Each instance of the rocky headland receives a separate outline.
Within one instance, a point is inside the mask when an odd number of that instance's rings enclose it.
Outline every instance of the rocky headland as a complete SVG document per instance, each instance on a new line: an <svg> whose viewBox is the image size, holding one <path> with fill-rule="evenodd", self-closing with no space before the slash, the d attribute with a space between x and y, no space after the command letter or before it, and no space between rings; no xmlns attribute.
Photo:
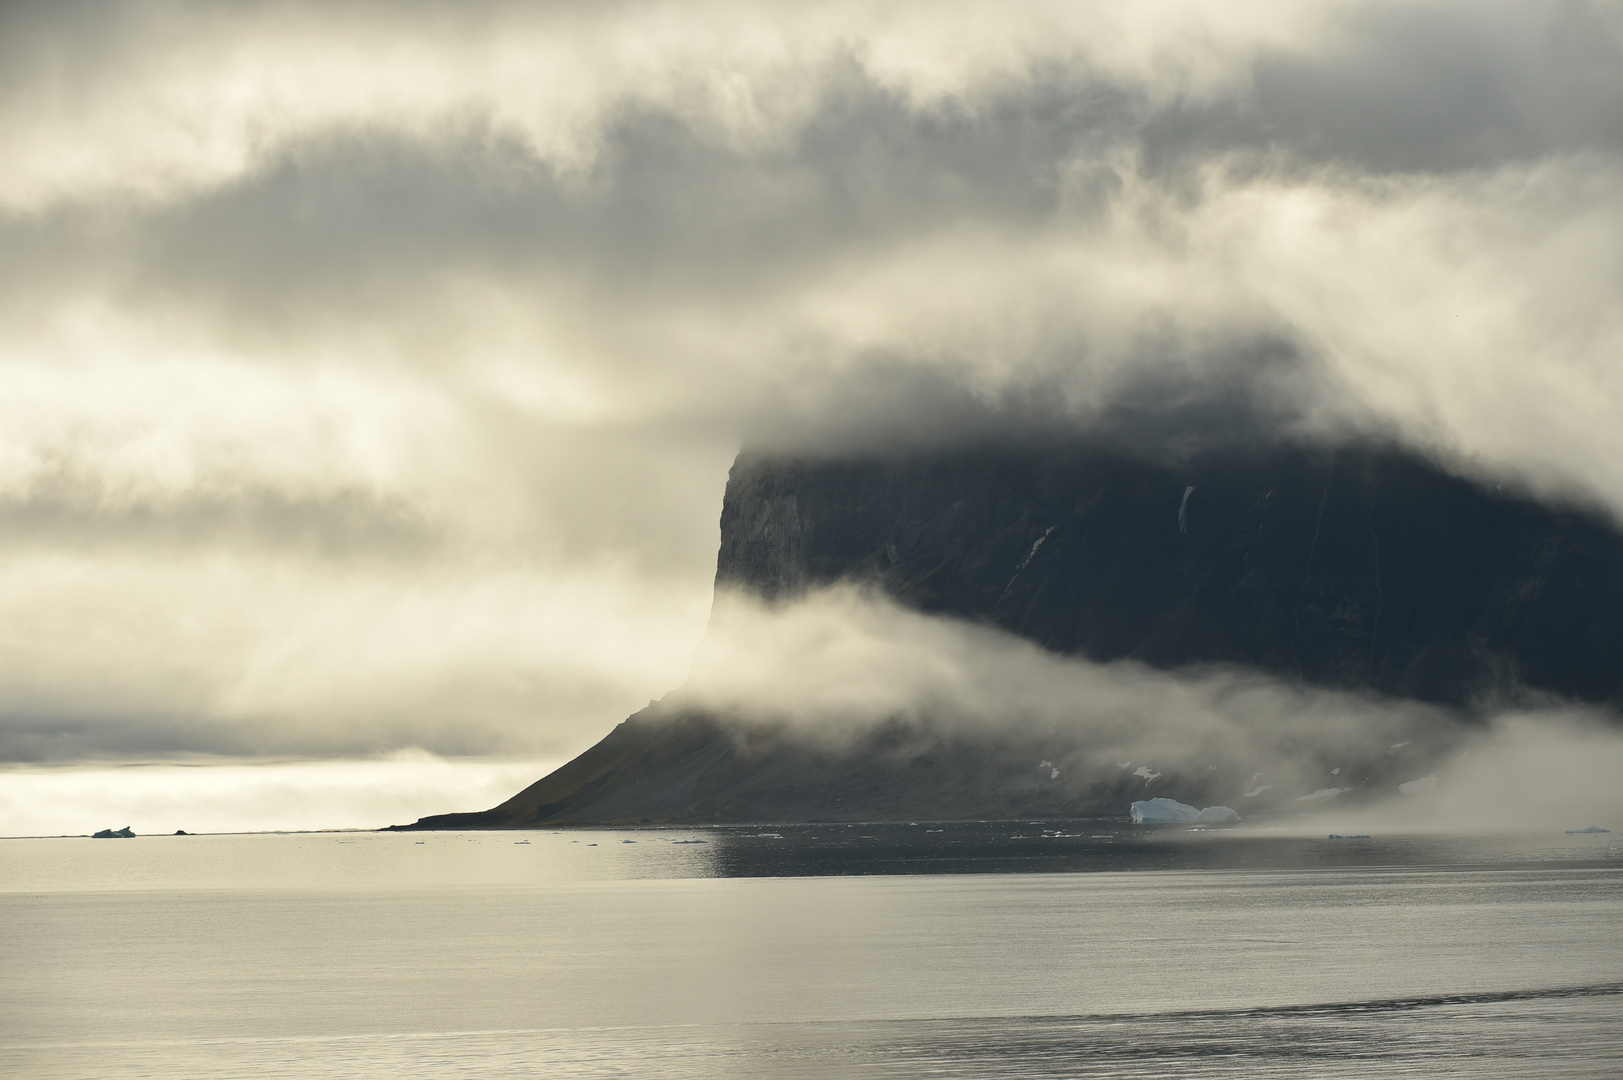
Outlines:
<svg viewBox="0 0 1623 1080"><path fill-rule="evenodd" d="M736 460L723 499L716 585L779 606L832 583L859 582L911 610L1005 630L1059 655L1178 671L1216 666L1373 699L1425 703L1465 727L1494 709L1569 701L1616 709L1623 692L1623 534L1601 513L1541 501L1510 485L1465 479L1410 453L1380 445L1327 448L1292 445L1209 451L1169 462L1075 439L817 458L745 453ZM666 702L650 704L572 762L489 811L435 816L401 828L507 828L562 824L839 820L976 819L1123 813L1130 800L1176 791L1186 803L1228 800L1246 780L1229 767L1165 780L1158 791L1140 774L1047 776L1056 738L1086 739L1086 732L921 732L917 723L882 723L844 743L818 742L768 718L725 716ZM1345 763L1369 787L1397 782L1390 754ZM1421 731L1406 768L1421 768L1428 741Z"/></svg>

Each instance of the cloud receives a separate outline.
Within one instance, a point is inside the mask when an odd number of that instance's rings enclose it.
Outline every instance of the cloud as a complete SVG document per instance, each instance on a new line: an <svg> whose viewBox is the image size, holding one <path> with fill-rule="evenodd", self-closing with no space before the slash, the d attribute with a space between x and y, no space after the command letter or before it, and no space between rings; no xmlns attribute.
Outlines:
<svg viewBox="0 0 1623 1080"><path fill-rule="evenodd" d="M954 744L957 754L989 737L1007 746L1030 746L1083 795L1092 783L1117 781L1135 764L1147 795L1221 802L1248 816L1261 812L1282 827L1322 833L1321 820L1296 821L1305 803L1363 827L1388 831L1543 831L1619 821L1623 803L1613 779L1623 764L1623 734L1599 711L1558 706L1469 718L1440 707L1291 684L1269 676L1218 666L1167 673L1128 660L1103 664L1057 655L999 629L909 612L880 594L838 585L789 604L769 605L747 595L722 594L687 684L662 702L666 711L695 709L723 718L743 732L761 728L826 748L871 748L876 731L922 757ZM1435 781L1420 795L1408 795L1402 786L1427 775Z"/></svg>
<svg viewBox="0 0 1623 1080"><path fill-rule="evenodd" d="M793 723L815 737L843 741L894 717L950 731L1086 729L1088 752L1099 764L1154 754L1165 764L1205 767L1212 755L1287 755L1292 744L1325 748L1359 746L1359 754L1383 750L1408 728L1430 728L1442 735L1457 723L1445 709L1293 686L1249 672L1219 668L1170 675L1131 661L1100 664L1048 652L1033 642L994 628L913 612L874 592L840 584L789 605L772 605L736 591L719 593L707 636L695 655L689 681L672 700L728 715Z"/></svg>
<svg viewBox="0 0 1623 1080"><path fill-rule="evenodd" d="M1471 472L1623 513L1620 435L1623 265L1623 22L1611 4L1033 4L1013 18L1003 5L716 4L313 6L309 4L7 5L0 21L0 530L9 678L0 679L0 748L14 757L184 752L365 753L411 744L446 753L540 752L577 744L678 682L705 621L725 468L742 439L819 453L964 438L1028 424L1090 426L1159 450L1259 431L1324 440L1373 431Z"/></svg>
<svg viewBox="0 0 1623 1080"><path fill-rule="evenodd" d="M159 201L234 181L307 133L389 128L428 139L442 126L473 113L557 173L587 173L595 164L611 128L629 113L666 113L724 150L769 150L817 113L830 83L850 71L923 113L976 109L988 94L1025 85L1042 69L1075 70L1100 83L1126 82L1151 89L1156 99L1209 96L1242 82L1256 45L1311 32L1325 20L1321 8L1279 3L1234 11L1213 3L1150 3L1119 11L1040 3L1015 20L991 5L893 4L881 12L861 4L612 3L587 11L506 3L415 5L408 20L388 5L253 4L226 14L204 5L120 9L113 18L93 20L20 4L8 17L13 92L5 118L12 145L23 151L0 196L20 208L103 194Z"/></svg>
<svg viewBox="0 0 1623 1080"><path fill-rule="evenodd" d="M1497 719L1490 732L1476 739L1436 777L1437 784L1383 807L1370 818L1379 824L1420 830L1511 831L1546 828L1552 831L1610 825L1615 831L1623 820L1623 798L1618 797L1615 779L1623 767L1623 739L1606 719L1577 713L1566 715L1511 714Z"/></svg>
<svg viewBox="0 0 1623 1080"><path fill-rule="evenodd" d="M0 595L12 616L0 641L1 760L72 760L201 752L232 755L364 755L415 744L444 754L556 754L593 743L592 718L629 712L683 678L692 639L704 626L704 598L631 587L637 576L611 564L545 575L475 564L460 573L415 565L323 566L251 553L244 555L12 555L0 573Z"/></svg>
<svg viewBox="0 0 1623 1080"><path fill-rule="evenodd" d="M448 761L420 752L405 751L386 758L364 761L221 761L0 771L0 836L85 835L107 828L130 826L137 835L169 834L180 828L190 833L378 828L380 823L408 817L427 805L449 813L470 800L497 802L560 760Z"/></svg>

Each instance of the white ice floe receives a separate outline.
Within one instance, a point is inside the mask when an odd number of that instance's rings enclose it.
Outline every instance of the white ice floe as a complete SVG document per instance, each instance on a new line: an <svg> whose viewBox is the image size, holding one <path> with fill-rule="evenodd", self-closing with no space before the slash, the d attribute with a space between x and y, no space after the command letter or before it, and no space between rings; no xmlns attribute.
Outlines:
<svg viewBox="0 0 1623 1080"><path fill-rule="evenodd" d="M1201 809L1166 798L1156 798L1148 800L1132 802L1130 809L1131 820L1135 824L1148 824L1190 822L1221 822L1241 820L1240 815L1228 807L1214 806Z"/></svg>
<svg viewBox="0 0 1623 1080"><path fill-rule="evenodd" d="M1268 790L1272 789L1274 785L1260 785L1242 794L1242 798L1252 798L1257 796Z"/></svg>
<svg viewBox="0 0 1623 1080"><path fill-rule="evenodd" d="M1410 745L1411 741L1407 740L1402 742L1396 743L1391 745L1386 752L1387 754L1391 754L1400 749L1409 745Z"/></svg>
<svg viewBox="0 0 1623 1080"><path fill-rule="evenodd" d="M1350 788L1331 787L1319 789L1307 795L1298 797L1296 801L1318 801L1333 798L1346 791L1351 790Z"/></svg>
<svg viewBox="0 0 1623 1080"><path fill-rule="evenodd" d="M1399 784L1398 790L1404 795L1411 795L1434 791L1437 787L1439 781L1435 775L1430 775Z"/></svg>
<svg viewBox="0 0 1623 1080"><path fill-rule="evenodd" d="M1185 490L1178 514L1178 518L1180 533L1187 533L1187 507L1191 494L1195 490L1195 486L1187 486Z"/></svg>
<svg viewBox="0 0 1623 1080"><path fill-rule="evenodd" d="M1157 778L1164 774L1158 772L1152 771L1149 766L1140 766L1134 771L1133 775L1144 778L1147 782Z"/></svg>
<svg viewBox="0 0 1623 1080"><path fill-rule="evenodd" d="M1117 767L1126 770L1132 767L1132 761L1123 761L1121 762L1116 762Z"/></svg>

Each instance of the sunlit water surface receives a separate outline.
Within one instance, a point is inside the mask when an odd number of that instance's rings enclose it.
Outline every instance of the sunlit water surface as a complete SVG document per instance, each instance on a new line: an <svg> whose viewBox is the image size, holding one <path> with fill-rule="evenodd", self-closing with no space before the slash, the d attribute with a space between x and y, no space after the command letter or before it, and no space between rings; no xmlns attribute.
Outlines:
<svg viewBox="0 0 1623 1080"><path fill-rule="evenodd" d="M24 1078L154 1077L951 1077L1254 1076L1615 1077L1623 1072L1623 852L1611 837L1297 839L1084 822L1019 825L815 826L772 830L200 836L0 841L0 1076Z"/></svg>

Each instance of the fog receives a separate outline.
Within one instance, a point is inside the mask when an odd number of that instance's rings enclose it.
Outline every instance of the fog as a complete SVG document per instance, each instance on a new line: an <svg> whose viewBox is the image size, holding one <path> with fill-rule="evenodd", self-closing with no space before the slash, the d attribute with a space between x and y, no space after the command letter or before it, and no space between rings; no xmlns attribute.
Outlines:
<svg viewBox="0 0 1623 1080"><path fill-rule="evenodd" d="M784 731L826 749L853 746L882 725L908 733L921 754L953 738L994 734L1010 743L1038 747L1058 783L1143 776L1141 796L1191 800L1195 791L1277 829L1322 832L1327 819L1341 830L1547 831L1623 822L1623 794L1614 780L1623 768L1623 734L1605 711L1555 705L1475 716L1410 701L1301 686L1259 673L1220 667L1166 672L1129 661L1102 663L1054 654L998 628L913 613L876 592L840 584L791 603L767 604L746 594L722 594L687 683L661 703L668 708L702 710L738 726Z"/></svg>
<svg viewBox="0 0 1623 1080"><path fill-rule="evenodd" d="M440 755L569 756L682 679L708 617L722 487L741 444L814 452L960 439L1031 422L1115 431L1159 447L1189 436L1186 422L1318 441L1375 433L1471 474L1623 516L1623 306L1623 13L1612 3L1189 3L1121 7L807 3L417 4L8 4L0 16L0 598L0 759L18 762L148 761L189 754L357 759L412 746Z"/></svg>

